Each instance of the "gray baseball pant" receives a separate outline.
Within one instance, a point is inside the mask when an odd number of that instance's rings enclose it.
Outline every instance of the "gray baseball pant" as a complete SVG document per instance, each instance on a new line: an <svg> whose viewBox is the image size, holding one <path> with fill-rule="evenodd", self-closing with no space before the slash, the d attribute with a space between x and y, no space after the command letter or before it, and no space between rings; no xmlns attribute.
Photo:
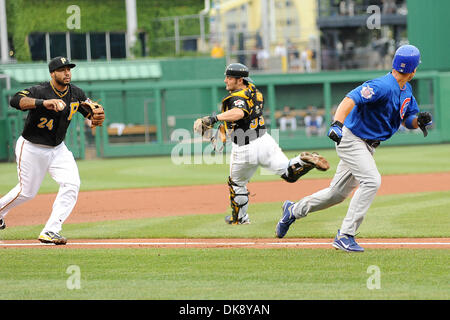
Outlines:
<svg viewBox="0 0 450 320"><path fill-rule="evenodd" d="M357 187L349 206L347 213L342 223L340 230L341 234L355 235L367 212L381 184L381 177L378 171L373 155L375 150L360 138L354 135L348 128L344 127L342 140L336 148L340 161L337 167L335 175L328 187L302 199L296 203L293 208L294 215L297 219L306 217L308 213L322 210L337 204L345 200L352 192Z"/></svg>

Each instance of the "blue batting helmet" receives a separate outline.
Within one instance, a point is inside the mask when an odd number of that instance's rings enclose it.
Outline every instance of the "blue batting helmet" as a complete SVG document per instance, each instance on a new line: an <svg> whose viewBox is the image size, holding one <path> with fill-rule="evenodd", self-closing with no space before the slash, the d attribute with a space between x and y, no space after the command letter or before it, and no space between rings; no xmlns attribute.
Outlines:
<svg viewBox="0 0 450 320"><path fill-rule="evenodd" d="M416 69L420 62L420 53L419 49L412 45L404 45L399 47L396 52L394 56L393 61L392 68L402 73L412 73Z"/></svg>

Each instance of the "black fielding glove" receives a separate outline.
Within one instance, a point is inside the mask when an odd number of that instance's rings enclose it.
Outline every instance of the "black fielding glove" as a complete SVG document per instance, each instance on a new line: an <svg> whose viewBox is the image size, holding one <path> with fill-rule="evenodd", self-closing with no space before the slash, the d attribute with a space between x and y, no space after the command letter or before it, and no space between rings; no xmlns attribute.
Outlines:
<svg viewBox="0 0 450 320"><path fill-rule="evenodd" d="M417 122L419 127L422 131L425 137L427 136L428 132L426 127L431 125L433 122L431 113L427 112L420 112L419 114L418 112L418 117Z"/></svg>

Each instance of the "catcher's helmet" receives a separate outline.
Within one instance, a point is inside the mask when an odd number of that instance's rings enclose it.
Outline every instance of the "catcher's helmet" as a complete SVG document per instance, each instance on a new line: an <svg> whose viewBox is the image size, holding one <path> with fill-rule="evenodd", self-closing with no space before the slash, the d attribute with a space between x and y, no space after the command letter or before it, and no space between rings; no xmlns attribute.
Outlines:
<svg viewBox="0 0 450 320"><path fill-rule="evenodd" d="M392 68L402 73L412 73L416 69L420 62L420 53L419 49L412 45L404 45L399 47L396 52L394 56L393 61Z"/></svg>
<svg viewBox="0 0 450 320"><path fill-rule="evenodd" d="M236 78L243 78L244 80L245 81L253 83L253 81L249 76L249 69L244 65L240 63L232 63L226 67L225 74L227 76L228 76Z"/></svg>

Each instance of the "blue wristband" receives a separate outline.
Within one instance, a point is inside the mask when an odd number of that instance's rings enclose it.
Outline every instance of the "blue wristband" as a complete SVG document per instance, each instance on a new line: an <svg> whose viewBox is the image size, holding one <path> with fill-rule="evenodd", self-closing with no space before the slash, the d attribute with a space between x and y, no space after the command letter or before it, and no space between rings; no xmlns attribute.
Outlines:
<svg viewBox="0 0 450 320"><path fill-rule="evenodd" d="M413 126L413 120L417 118L416 116L412 115L408 117L405 120L405 124L406 128L411 129L416 129Z"/></svg>

